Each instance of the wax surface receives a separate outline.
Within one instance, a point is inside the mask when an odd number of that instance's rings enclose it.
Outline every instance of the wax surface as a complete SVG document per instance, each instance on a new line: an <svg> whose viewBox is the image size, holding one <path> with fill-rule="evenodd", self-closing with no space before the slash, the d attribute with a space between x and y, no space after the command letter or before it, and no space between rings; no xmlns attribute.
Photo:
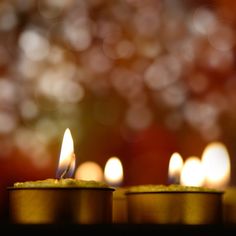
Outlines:
<svg viewBox="0 0 236 236"><path fill-rule="evenodd" d="M130 187L127 191L128 192L174 192L172 191L177 192L219 192L218 190L210 188L203 187L189 186L184 186L176 184L168 185L156 185L148 184L146 185L139 185Z"/></svg>
<svg viewBox="0 0 236 236"><path fill-rule="evenodd" d="M104 188L110 187L105 183L92 180L81 180L70 178L66 178L64 179L49 179L33 181L18 182L14 183L13 187L16 188L33 188L38 187L36 188L55 187L59 187L57 188L66 187L85 187L89 188L91 187Z"/></svg>

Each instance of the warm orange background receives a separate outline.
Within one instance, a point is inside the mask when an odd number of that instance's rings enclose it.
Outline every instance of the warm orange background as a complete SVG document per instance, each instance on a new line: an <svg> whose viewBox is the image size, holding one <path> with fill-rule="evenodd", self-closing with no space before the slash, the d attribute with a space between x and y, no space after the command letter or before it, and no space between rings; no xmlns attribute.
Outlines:
<svg viewBox="0 0 236 236"><path fill-rule="evenodd" d="M211 141L222 141L228 149L231 160L231 184L236 184L236 147L236 95L235 52L236 34L235 25L236 21L235 14L236 4L234 0L190 1L127 0L113 1L98 0L82 1L67 1L58 5L50 1L38 1L1 1L0 6L0 215L3 220L7 219L8 205L7 187L18 181L55 178L62 137L65 129L69 126L74 140L77 166L84 161L91 160L97 162L103 169L109 156L118 156L123 164L124 172L124 181L121 185L150 184L167 184L168 165L171 154L177 150L185 159L190 156L201 156L204 148ZM178 63L182 64L179 77L173 81L178 72ZM166 87L158 83L159 79L164 83L168 82ZM154 65L154 72L150 69L150 65ZM206 32L201 33L202 26ZM162 80L167 75L167 80Z"/></svg>

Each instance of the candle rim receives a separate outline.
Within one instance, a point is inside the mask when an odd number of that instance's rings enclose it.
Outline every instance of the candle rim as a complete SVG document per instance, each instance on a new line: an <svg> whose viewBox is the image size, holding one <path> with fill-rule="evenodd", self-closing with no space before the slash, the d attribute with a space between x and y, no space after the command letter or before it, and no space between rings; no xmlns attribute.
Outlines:
<svg viewBox="0 0 236 236"><path fill-rule="evenodd" d="M110 186L104 182L100 181L91 180L75 179L70 178L60 179L54 179L48 178L50 179L38 180L33 181L15 182L10 188L18 189L18 188L22 189L23 188L27 189L32 188L32 189L39 188L64 188L62 189L71 188L111 188L111 186Z"/></svg>
<svg viewBox="0 0 236 236"><path fill-rule="evenodd" d="M224 194L224 191L187 191L181 190L183 191L128 191L125 193L126 195L139 194L157 194L155 193L162 194L174 194L172 193L179 194Z"/></svg>
<svg viewBox="0 0 236 236"><path fill-rule="evenodd" d="M115 189L111 187L84 187L76 186L78 187L74 186L70 187L66 186L56 187L48 187L50 186L46 187L45 186L43 187L18 187L10 186L12 187L7 187L7 190L46 190L44 191L51 190L80 190L78 189L83 190L101 190L110 191L110 190L114 191Z"/></svg>
<svg viewBox="0 0 236 236"><path fill-rule="evenodd" d="M126 194L141 193L214 193L212 194L216 193L223 194L224 192L223 190L219 190L217 189L204 187L192 186L186 186L173 184L169 185L160 185L149 184L145 185L139 185L130 187L126 192Z"/></svg>

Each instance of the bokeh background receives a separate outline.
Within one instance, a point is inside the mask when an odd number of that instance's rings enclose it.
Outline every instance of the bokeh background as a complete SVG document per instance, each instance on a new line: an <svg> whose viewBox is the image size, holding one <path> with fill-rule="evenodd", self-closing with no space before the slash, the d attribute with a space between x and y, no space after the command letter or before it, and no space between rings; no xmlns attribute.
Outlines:
<svg viewBox="0 0 236 236"><path fill-rule="evenodd" d="M55 178L62 138L66 128L70 128L74 141L77 166L86 161L94 161L103 168L108 158L112 156L118 156L123 164L124 172L123 185L144 184L148 183L159 184L167 183L168 164L171 153L178 151L185 160L189 156L200 156L208 143L216 140L224 143L228 149L231 160L231 185L236 184L236 75L235 71L236 15L236 2L232 0L192 1L184 0L111 0L1 0L0 5L0 201L1 219L7 215L7 187L18 181Z"/></svg>

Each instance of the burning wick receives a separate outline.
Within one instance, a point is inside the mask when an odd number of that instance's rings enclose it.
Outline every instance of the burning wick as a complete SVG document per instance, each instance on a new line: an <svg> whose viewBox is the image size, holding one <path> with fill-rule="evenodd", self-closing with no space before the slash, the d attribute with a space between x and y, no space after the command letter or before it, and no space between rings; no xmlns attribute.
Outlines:
<svg viewBox="0 0 236 236"><path fill-rule="evenodd" d="M61 174L59 178L62 179L67 176L70 171L73 167L73 165L75 161L75 154L72 154L70 162L68 166Z"/></svg>

